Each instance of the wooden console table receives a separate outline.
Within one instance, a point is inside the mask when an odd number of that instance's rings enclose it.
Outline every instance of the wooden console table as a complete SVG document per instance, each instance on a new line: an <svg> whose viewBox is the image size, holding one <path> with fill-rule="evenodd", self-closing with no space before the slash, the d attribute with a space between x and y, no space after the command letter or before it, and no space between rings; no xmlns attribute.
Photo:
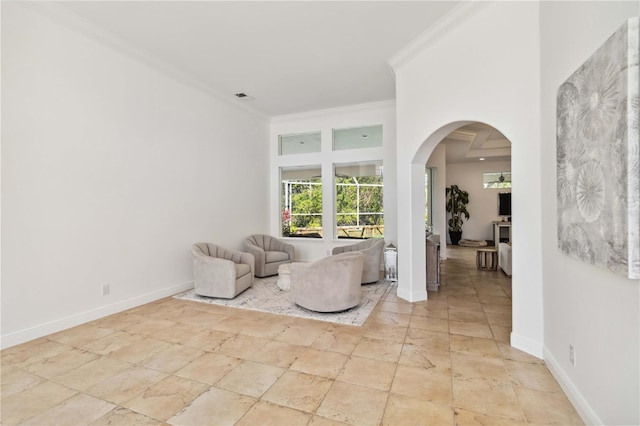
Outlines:
<svg viewBox="0 0 640 426"><path fill-rule="evenodd" d="M438 291L440 283L440 242L439 244L440 236L437 234L432 234L426 238L426 282L428 291Z"/></svg>

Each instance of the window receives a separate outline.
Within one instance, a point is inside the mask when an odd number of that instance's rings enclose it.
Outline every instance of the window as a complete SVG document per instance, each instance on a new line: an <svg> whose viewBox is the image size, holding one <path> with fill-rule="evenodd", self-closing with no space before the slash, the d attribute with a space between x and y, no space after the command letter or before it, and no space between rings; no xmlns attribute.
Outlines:
<svg viewBox="0 0 640 426"><path fill-rule="evenodd" d="M337 164L334 166L335 174L336 238L357 238L384 237L383 184L383 170L381 161L364 163Z"/></svg>
<svg viewBox="0 0 640 426"><path fill-rule="evenodd" d="M310 132L312 133L307 133L284 135L279 135L279 155L301 154L315 152L320 152L321 148L321 132Z"/></svg>
<svg viewBox="0 0 640 426"><path fill-rule="evenodd" d="M281 225L283 237L293 237L322 238L322 185L321 166L280 168L281 184Z"/></svg>
<svg viewBox="0 0 640 426"><path fill-rule="evenodd" d="M491 172L483 173L483 188L487 189L490 188L511 188L511 171L506 171L504 172Z"/></svg>
<svg viewBox="0 0 640 426"><path fill-rule="evenodd" d="M280 236L291 238L355 238L384 237L383 187L382 161L383 155L383 126L379 124L361 125L339 129L323 126L320 130L299 132L299 128L280 123L274 142L277 155L273 158L275 165L275 179L279 186L278 214L280 218ZM332 132L332 147L327 144L325 134ZM328 227L326 234L324 227Z"/></svg>
<svg viewBox="0 0 640 426"><path fill-rule="evenodd" d="M369 126L345 129L333 129L333 147L335 151L342 150L367 148L376 147L381 147L383 143L382 125L376 125L372 126Z"/></svg>

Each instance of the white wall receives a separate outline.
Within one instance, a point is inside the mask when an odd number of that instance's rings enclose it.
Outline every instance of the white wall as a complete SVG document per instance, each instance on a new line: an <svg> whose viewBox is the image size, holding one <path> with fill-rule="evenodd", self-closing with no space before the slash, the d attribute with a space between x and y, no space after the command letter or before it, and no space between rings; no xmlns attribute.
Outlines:
<svg viewBox="0 0 640 426"><path fill-rule="evenodd" d="M397 244L396 223L396 198L395 189L396 185L395 138L396 133L395 116L395 103L391 101L380 102L274 117L271 123L271 183L270 187L271 203L271 234L280 235L280 217L279 168L288 166L321 165L323 177L333 175L333 164L364 161L383 160L385 240L387 244L391 242ZM333 204L333 186L325 185L323 189L323 239L301 238L286 238L286 241L294 245L296 249L296 259L307 261L319 259L328 255L334 246L352 244L353 241L334 239L333 231L335 224L334 216L335 208ZM332 129L342 129L381 124L383 128L383 147L375 148L332 151ZM321 131L321 153L278 156L278 135L304 133L313 131Z"/></svg>
<svg viewBox="0 0 640 426"><path fill-rule="evenodd" d="M498 193L512 191L508 189L483 188L483 173L492 172L511 171L511 165L509 161L480 161L471 163L451 163L447 165L447 179L446 186L456 185L469 193L469 202L467 209L471 217L463 223L463 238L477 240L493 240L494 238L492 222L503 219L498 214Z"/></svg>
<svg viewBox="0 0 640 426"><path fill-rule="evenodd" d="M209 241L239 249L246 234L268 231L268 185L263 177L268 176L268 122L264 118L239 110L163 75L132 58L61 25L30 8L4 2L2 10L2 346L6 347L192 287L190 245L196 241ZM101 286L110 285L111 295L101 296Z"/></svg>
<svg viewBox="0 0 640 426"><path fill-rule="evenodd" d="M557 247L556 150L556 93L559 86L615 31L630 17L640 15L640 2L543 2L541 8L541 38L542 188L543 194L547 194L542 205L542 219L544 282L545 358L548 365L565 385L565 389L587 422L595 424L640 424L640 281L628 279L570 258L560 253ZM576 352L576 366L569 364L569 344L574 345Z"/></svg>
<svg viewBox="0 0 640 426"><path fill-rule="evenodd" d="M428 297L425 289L424 244L422 235L424 199L420 175L431 152L448 133L470 122L479 121L495 127L512 142L512 178L519 185L514 189L513 215L518 218L513 227L513 242L519 249L513 255L513 329L511 340L514 346L541 357L543 349L541 224L540 219L541 203L540 174L539 71L539 25L538 4L533 2L495 2L487 4L470 2L461 7L481 7L471 13L453 14L451 25L437 28L439 32L425 34L427 41L421 48L414 46L392 59L397 81L398 171L398 185L399 295L409 300L419 300ZM519 192L528 196L519 197Z"/></svg>

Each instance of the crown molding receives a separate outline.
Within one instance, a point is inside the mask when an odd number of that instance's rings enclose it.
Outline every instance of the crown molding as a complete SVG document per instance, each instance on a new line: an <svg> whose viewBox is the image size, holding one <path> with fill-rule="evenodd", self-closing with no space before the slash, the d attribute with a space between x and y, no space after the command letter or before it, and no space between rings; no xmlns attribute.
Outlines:
<svg viewBox="0 0 640 426"><path fill-rule="evenodd" d="M244 104L240 100L233 98L233 94L228 95L216 90L196 76L168 63L154 55L133 45L124 39L108 31L101 28L95 24L61 5L51 1L22 1L20 2L10 2L45 16L66 28L81 34L124 55L157 71L165 76L207 95L227 105L255 115L262 119L268 120L270 116L261 111Z"/></svg>
<svg viewBox="0 0 640 426"><path fill-rule="evenodd" d="M432 25L425 31L395 54L387 62L394 71L402 67L413 59L419 54L460 25L487 5L493 2L493 0L484 0L480 1L464 1L455 7Z"/></svg>
<svg viewBox="0 0 640 426"><path fill-rule="evenodd" d="M315 118L323 116L369 111L374 109L391 108L395 109L396 104L394 99L388 100L367 103L344 106L317 110L291 114L272 117L271 122L272 124L298 120L309 118Z"/></svg>

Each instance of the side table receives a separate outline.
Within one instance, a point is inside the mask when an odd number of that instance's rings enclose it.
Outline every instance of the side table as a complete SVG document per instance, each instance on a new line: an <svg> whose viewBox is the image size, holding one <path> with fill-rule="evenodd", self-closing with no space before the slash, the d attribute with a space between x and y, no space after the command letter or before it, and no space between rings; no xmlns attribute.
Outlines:
<svg viewBox="0 0 640 426"><path fill-rule="evenodd" d="M485 247L477 249L476 259L477 269L482 270L489 270L493 271L497 270L498 262L498 251L494 248Z"/></svg>

